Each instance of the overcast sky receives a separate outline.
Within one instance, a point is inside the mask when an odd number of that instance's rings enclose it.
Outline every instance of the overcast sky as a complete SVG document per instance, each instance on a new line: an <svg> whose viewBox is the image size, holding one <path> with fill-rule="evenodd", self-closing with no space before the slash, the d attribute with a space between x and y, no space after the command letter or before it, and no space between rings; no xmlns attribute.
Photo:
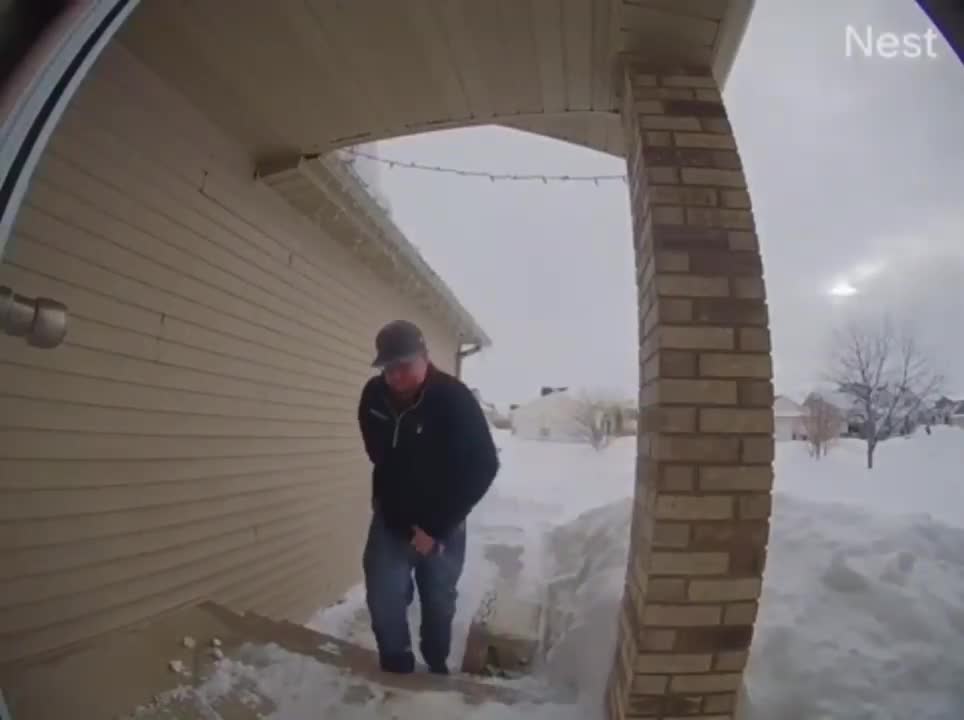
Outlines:
<svg viewBox="0 0 964 720"><path fill-rule="evenodd" d="M937 59L846 57L847 24L859 31L926 32L930 22L911 0L837 0L833 2L759 0L724 94L747 171L762 245L770 303L777 390L799 398L820 381L827 367L831 329L853 311L871 308L913 317L922 341L931 346L952 392L964 393L964 70L942 38L934 43ZM466 364L466 378L494 403L525 402L544 384L615 388L633 398L637 382L637 327L628 199L621 181L596 185L499 182L390 168L380 178L398 223L493 338L494 347ZM490 171L585 174L623 173L624 161L563 143L495 127L435 133L381 143L378 151L388 158Z"/></svg>

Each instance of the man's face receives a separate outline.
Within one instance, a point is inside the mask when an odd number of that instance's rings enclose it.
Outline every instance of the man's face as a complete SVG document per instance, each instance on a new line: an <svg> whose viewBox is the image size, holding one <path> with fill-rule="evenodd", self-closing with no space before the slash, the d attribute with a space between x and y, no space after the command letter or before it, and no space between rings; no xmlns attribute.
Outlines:
<svg viewBox="0 0 964 720"><path fill-rule="evenodd" d="M390 364L384 368L383 373L387 384L394 393L404 395L414 392L421 386L425 379L428 366L428 361L426 355L419 355L412 358Z"/></svg>

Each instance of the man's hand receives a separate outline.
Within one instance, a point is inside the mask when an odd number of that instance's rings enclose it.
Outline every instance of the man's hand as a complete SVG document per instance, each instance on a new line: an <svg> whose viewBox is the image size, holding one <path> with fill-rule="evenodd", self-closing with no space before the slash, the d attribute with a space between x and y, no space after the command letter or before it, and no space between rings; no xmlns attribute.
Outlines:
<svg viewBox="0 0 964 720"><path fill-rule="evenodd" d="M435 549L437 544L434 538L430 536L417 526L413 526L414 536L411 544L413 545L418 553L423 556L429 556Z"/></svg>

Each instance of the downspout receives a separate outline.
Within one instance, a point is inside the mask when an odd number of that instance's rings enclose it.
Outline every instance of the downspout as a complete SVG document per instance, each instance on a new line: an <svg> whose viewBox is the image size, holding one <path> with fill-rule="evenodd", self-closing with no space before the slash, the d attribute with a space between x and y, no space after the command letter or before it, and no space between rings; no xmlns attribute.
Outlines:
<svg viewBox="0 0 964 720"><path fill-rule="evenodd" d="M457 378L461 379L462 373L462 365L463 359L478 353L483 349L481 344L477 343L463 349L463 344L460 344L459 348L456 352L455 359L455 374Z"/></svg>

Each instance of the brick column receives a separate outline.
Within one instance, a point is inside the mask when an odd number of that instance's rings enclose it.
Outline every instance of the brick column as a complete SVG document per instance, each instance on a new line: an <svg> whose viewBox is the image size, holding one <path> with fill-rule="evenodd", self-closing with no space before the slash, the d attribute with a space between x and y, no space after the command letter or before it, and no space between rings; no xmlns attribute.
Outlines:
<svg viewBox="0 0 964 720"><path fill-rule="evenodd" d="M757 611L770 515L773 459L772 363L761 261L745 178L717 85L708 70L634 66L625 72L623 107L640 307L640 430L632 546L620 623L620 639L607 696L608 717L725 720L733 718Z"/></svg>

